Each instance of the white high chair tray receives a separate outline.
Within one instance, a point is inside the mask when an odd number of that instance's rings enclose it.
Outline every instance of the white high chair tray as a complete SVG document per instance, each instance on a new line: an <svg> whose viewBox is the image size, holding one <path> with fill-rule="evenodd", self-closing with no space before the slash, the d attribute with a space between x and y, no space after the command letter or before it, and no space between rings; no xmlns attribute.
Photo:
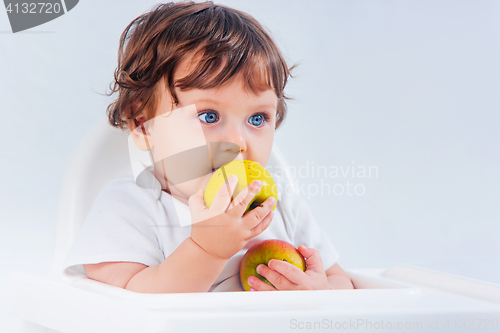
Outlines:
<svg viewBox="0 0 500 333"><path fill-rule="evenodd" d="M69 333L90 332L193 332L208 331L229 332L278 332L329 329L383 331L390 329L421 332L452 331L470 328L476 330L497 331L500 318L500 285L437 272L406 265L399 265L386 269L347 270L357 290L254 292L197 293L175 294L144 294L132 292L91 280L84 275L65 276L64 278L35 276L19 272L12 272L8 294L8 312L23 319L17 322L18 331L27 326L49 328L40 332L65 332Z"/></svg>

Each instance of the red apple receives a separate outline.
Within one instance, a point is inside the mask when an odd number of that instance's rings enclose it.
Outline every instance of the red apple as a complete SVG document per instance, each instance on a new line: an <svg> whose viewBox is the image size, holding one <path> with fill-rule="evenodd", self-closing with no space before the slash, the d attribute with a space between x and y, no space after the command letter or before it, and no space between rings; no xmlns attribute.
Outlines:
<svg viewBox="0 0 500 333"><path fill-rule="evenodd" d="M276 239L271 240L265 240L254 245L248 249L241 262L240 269L240 279L242 287L245 291L249 291L251 287L248 283L248 278L252 275L269 284L272 285L269 281L256 272L256 268L259 264L263 264L267 265L271 259L282 260L298 267L303 271L305 271L306 267L305 259L298 250L291 243Z"/></svg>

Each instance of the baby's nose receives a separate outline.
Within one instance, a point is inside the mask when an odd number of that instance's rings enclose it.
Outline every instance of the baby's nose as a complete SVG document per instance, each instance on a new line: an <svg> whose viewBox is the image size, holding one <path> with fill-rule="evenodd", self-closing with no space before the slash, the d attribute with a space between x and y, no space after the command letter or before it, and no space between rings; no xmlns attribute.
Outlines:
<svg viewBox="0 0 500 333"><path fill-rule="evenodd" d="M237 155L241 150L240 146L239 145L232 142L219 142L218 144L217 142L218 149L220 152L227 153L231 153Z"/></svg>
<svg viewBox="0 0 500 333"><path fill-rule="evenodd" d="M228 143L226 144L221 146L222 149L227 152L232 152L237 154L241 152L242 153L246 151L246 141L242 132L235 128L233 129L228 131L226 136L224 136L223 142Z"/></svg>
<svg viewBox="0 0 500 333"><path fill-rule="evenodd" d="M217 168L236 159L241 149L238 145L231 142L211 142L210 146L211 152L212 163L212 167L217 169Z"/></svg>

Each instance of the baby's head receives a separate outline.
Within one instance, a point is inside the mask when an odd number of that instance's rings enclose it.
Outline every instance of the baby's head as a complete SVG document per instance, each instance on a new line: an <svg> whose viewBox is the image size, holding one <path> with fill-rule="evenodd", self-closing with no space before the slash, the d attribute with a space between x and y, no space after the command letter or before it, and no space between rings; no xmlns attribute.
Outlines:
<svg viewBox="0 0 500 333"><path fill-rule="evenodd" d="M290 74L287 64L273 41L257 21L243 12L209 2L200 3L182 2L162 4L132 21L121 36L118 64L111 93L118 92L118 99L108 107L108 119L112 126L129 130L138 147L143 150L155 150L152 146L153 128L148 128L149 121L164 114L169 119L179 108L183 114L177 121L183 121L181 126L162 127L162 132L156 134L156 138L161 134L161 141L172 147L171 151L176 151L175 145L179 145L179 138L175 131L184 126L201 128L203 142L234 143L230 145L218 145L219 149L231 150L245 159L256 161L265 166L269 158L275 131L285 119L286 107L284 89ZM207 185L208 178L203 177L180 189L181 196L189 196L196 187Z"/></svg>

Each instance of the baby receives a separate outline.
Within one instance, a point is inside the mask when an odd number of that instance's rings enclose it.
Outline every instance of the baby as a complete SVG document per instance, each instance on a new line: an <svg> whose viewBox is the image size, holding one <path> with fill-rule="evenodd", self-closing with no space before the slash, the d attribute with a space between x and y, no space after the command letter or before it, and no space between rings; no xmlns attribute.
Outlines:
<svg viewBox="0 0 500 333"><path fill-rule="evenodd" d="M214 170L232 159L252 160L266 166L270 156L275 132L285 118L286 112L284 89L290 73L287 65L273 41L257 21L245 13L209 2L165 3L135 19L125 30L121 38L119 57L112 93L118 92L118 99L107 108L110 125L129 131L131 139L139 150L152 153L154 168L145 168L139 177L126 176L109 182L97 197L69 253L65 267L86 274L89 278L132 291L146 293L229 291L243 291L239 281L239 264L249 247L265 239L280 239L295 245L306 260L306 272L284 261L276 260L257 266L257 272L271 282L272 286L253 276L247 280L253 291L333 289L352 289L353 285L349 277L337 263L339 256L327 236L318 226L305 202L297 194L282 190L289 186L284 177L273 174L279 190L277 204L272 196L244 215L246 207L262 186L258 180L252 183L230 201L238 179L232 175L219 190L210 208L205 207L203 192Z"/></svg>

